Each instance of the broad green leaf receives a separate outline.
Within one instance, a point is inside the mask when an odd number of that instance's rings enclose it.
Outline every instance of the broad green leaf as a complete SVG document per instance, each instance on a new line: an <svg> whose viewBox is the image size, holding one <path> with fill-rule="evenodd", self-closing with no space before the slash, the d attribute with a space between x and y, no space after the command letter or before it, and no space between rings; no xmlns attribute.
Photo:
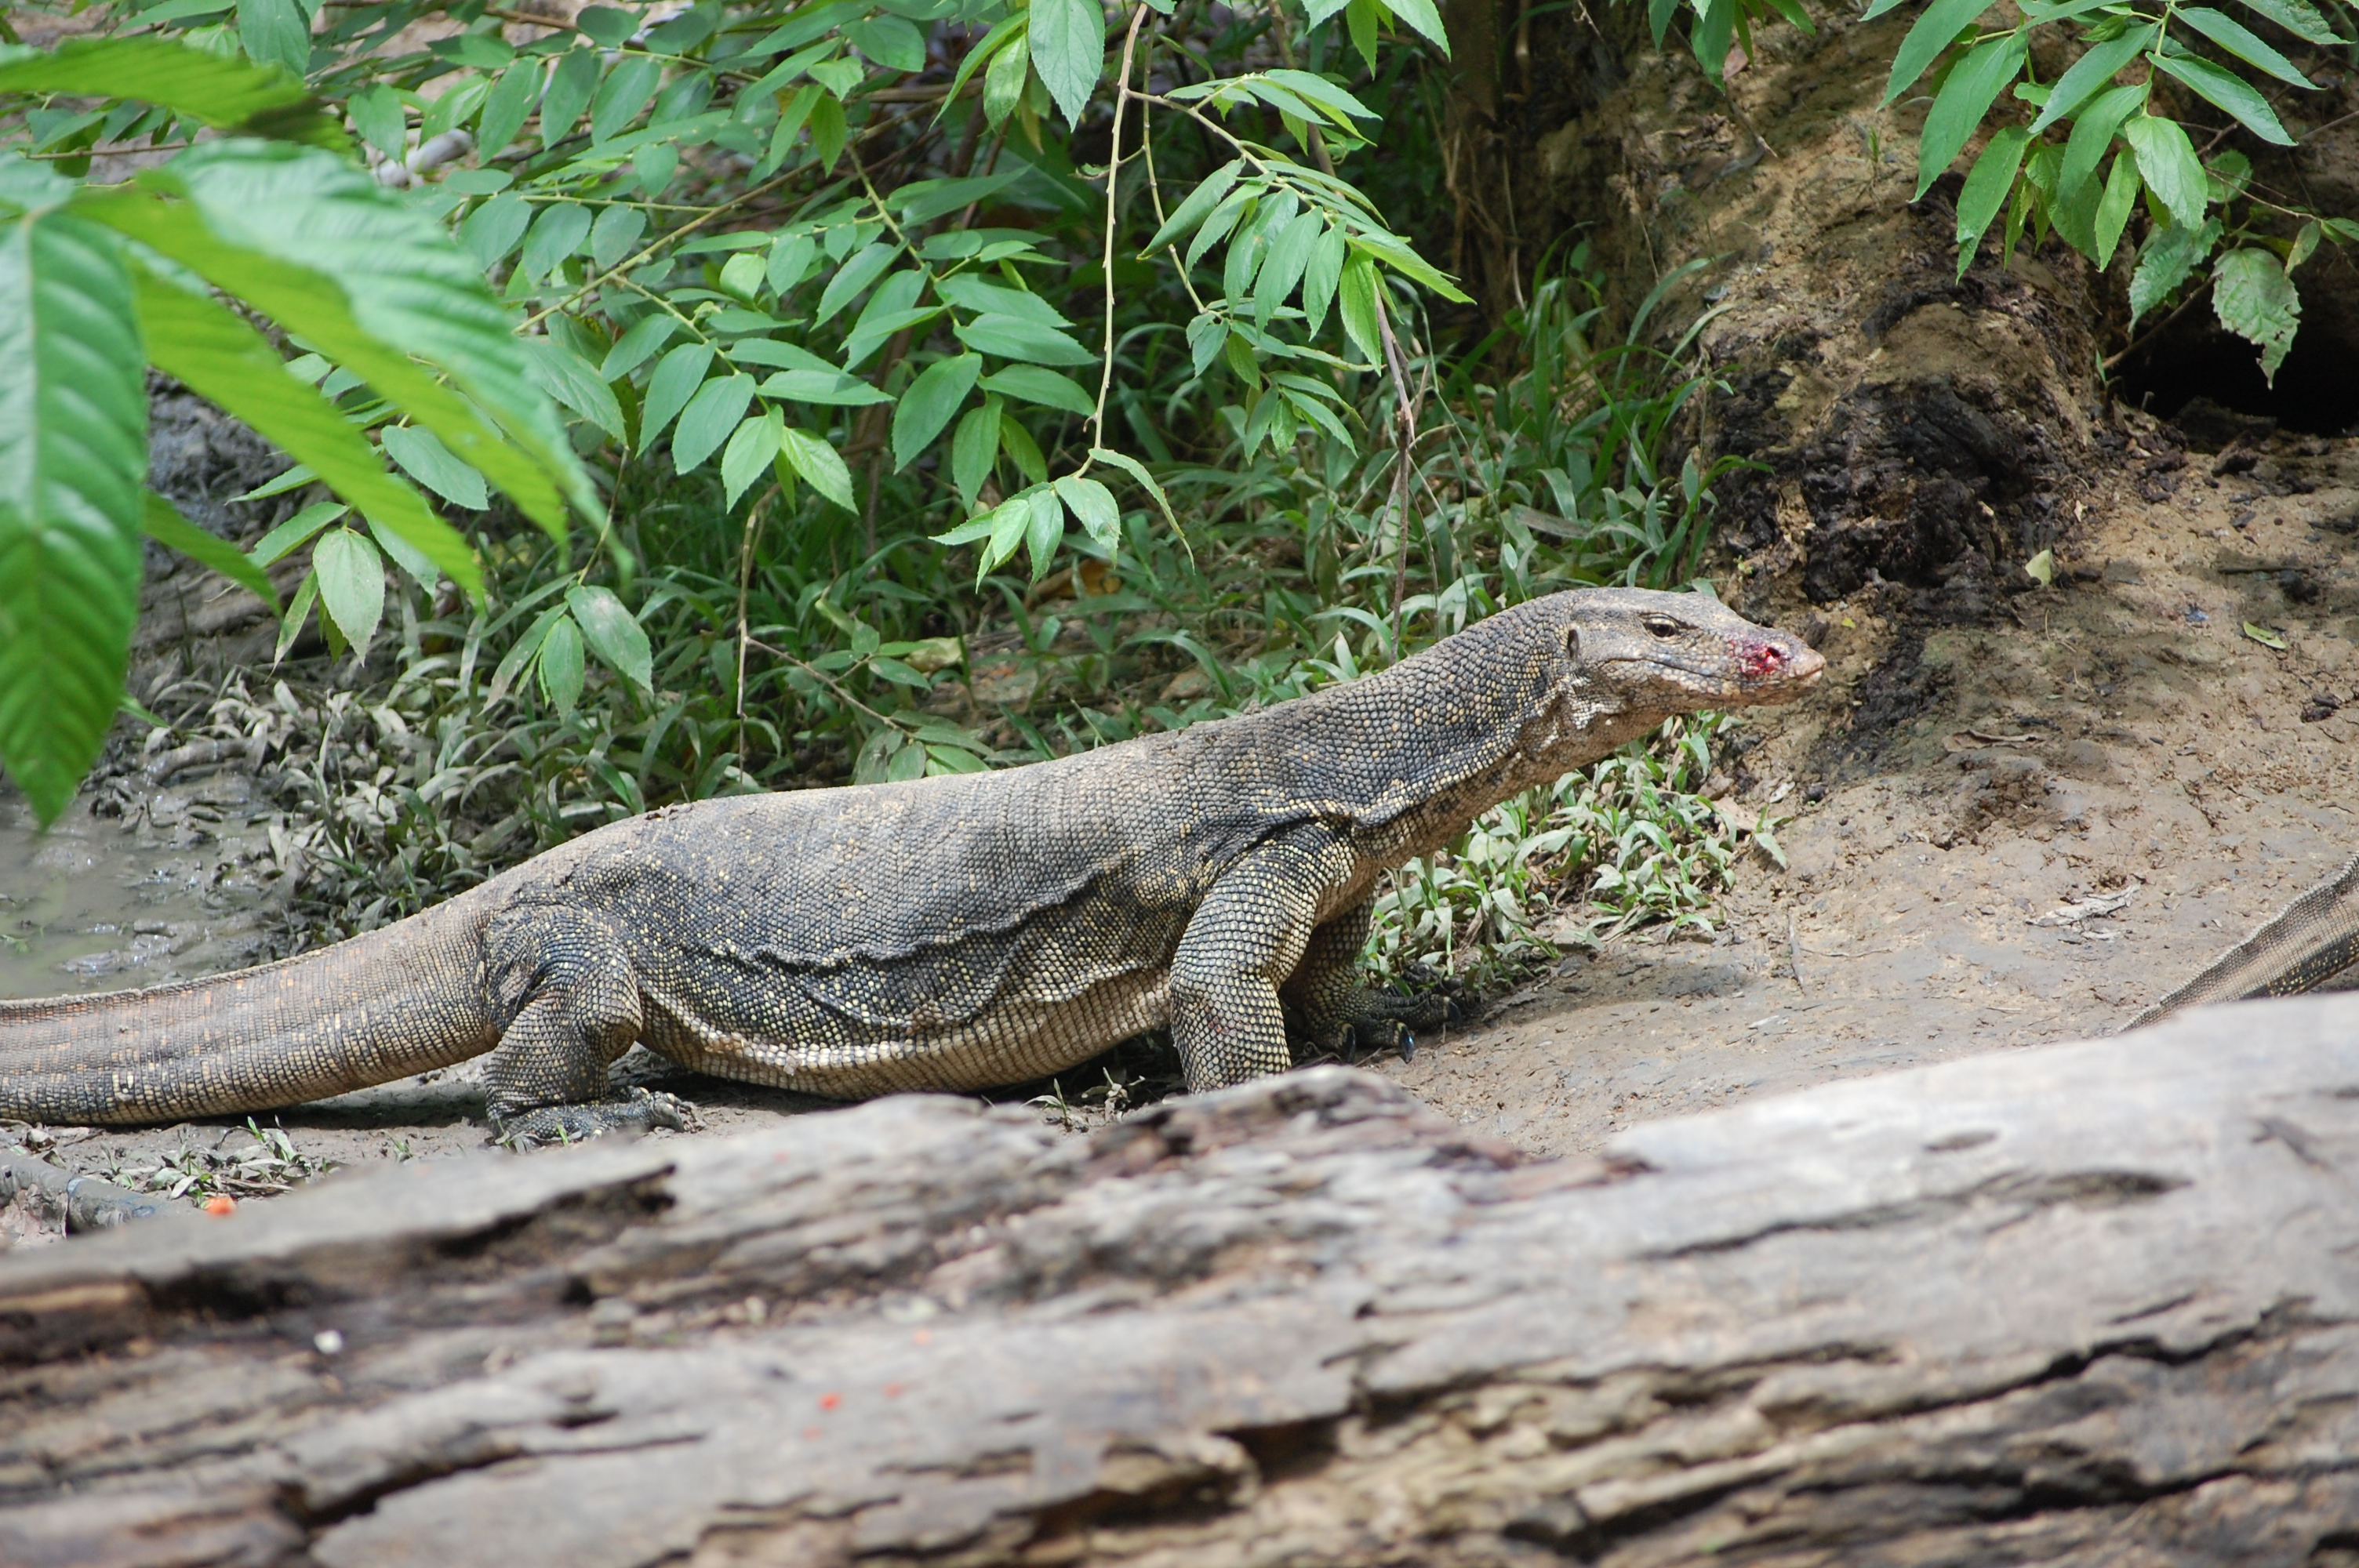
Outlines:
<svg viewBox="0 0 2359 1568"><path fill-rule="evenodd" d="M2126 154L2115 157L2094 221L2095 253L2093 258L2101 271L2108 268L2143 185L2132 157Z"/></svg>
<svg viewBox="0 0 2359 1568"><path fill-rule="evenodd" d="M983 406L964 415L952 438L952 480L970 511L998 455L1001 406L996 399L987 397Z"/></svg>
<svg viewBox="0 0 2359 1568"><path fill-rule="evenodd" d="M0 48L0 92L89 94L155 103L215 129L233 130L266 119L269 135L342 150L350 146L342 130L312 101L299 75L153 37L67 38L50 52L22 47Z"/></svg>
<svg viewBox="0 0 2359 1568"><path fill-rule="evenodd" d="M390 88L380 84L353 96L347 103L347 113L362 138L389 160L401 161L407 151L407 121L401 98Z"/></svg>
<svg viewBox="0 0 2359 1568"><path fill-rule="evenodd" d="M2324 47L2339 47L2343 41L2307 0L2240 0L2246 7L2271 20L2309 42Z"/></svg>
<svg viewBox="0 0 2359 1568"><path fill-rule="evenodd" d="M2215 220L2198 228L2167 227L2156 230L2147 237L2129 290L2133 324L2178 289L2192 273L2194 267L2209 255L2220 234L2220 226Z"/></svg>
<svg viewBox="0 0 2359 1568"><path fill-rule="evenodd" d="M1380 0L1380 4L1394 16L1432 42L1447 59L1451 57L1451 47L1440 16L1430 0Z"/></svg>
<svg viewBox="0 0 2359 1568"><path fill-rule="evenodd" d="M485 272L490 271L516 247L533 218L530 204L522 195L511 190L496 194L477 207L461 225L458 236L460 243Z"/></svg>
<svg viewBox="0 0 2359 1568"><path fill-rule="evenodd" d="M598 215L591 232L589 254L594 268L602 273L613 268L633 252L647 227L645 212L637 207L615 205L607 208Z"/></svg>
<svg viewBox="0 0 2359 1568"><path fill-rule="evenodd" d="M2286 259L2285 266L2288 276L2314 254L2325 232L2325 226L2316 219L2304 223L2299 231Z"/></svg>
<svg viewBox="0 0 2359 1568"><path fill-rule="evenodd" d="M2191 55L2157 56L2156 63L2194 90L2198 94L2232 115L2254 135L2275 145L2291 146L2293 141L2263 95L2248 82L2220 67Z"/></svg>
<svg viewBox="0 0 2359 1568"><path fill-rule="evenodd" d="M528 57L507 66L485 99L478 123L478 151L486 159L506 148L516 138L540 97L544 82L545 61Z"/></svg>
<svg viewBox="0 0 2359 1568"><path fill-rule="evenodd" d="M1349 235L1348 243L1352 249L1371 254L1386 265L1451 302L1472 304L1472 298L1396 236L1376 232L1362 232Z"/></svg>
<svg viewBox="0 0 2359 1568"><path fill-rule="evenodd" d="M2253 246L2234 250L2220 257L2213 268L2213 304L2221 325L2258 346L2265 379L2273 386L2275 373L2292 345L2299 323L2300 305L2298 291L2275 254Z"/></svg>
<svg viewBox="0 0 2359 1568"><path fill-rule="evenodd" d="M1972 262L1984 235L2010 194L2029 139L2020 126L2007 126L1995 132L1967 177L1958 203L1956 238L1960 249L1959 268L1961 276Z"/></svg>
<svg viewBox="0 0 2359 1568"><path fill-rule="evenodd" d="M662 62L647 55L626 55L615 64L593 96L591 106L592 145L611 140L632 123L653 97L661 81Z"/></svg>
<svg viewBox="0 0 2359 1568"><path fill-rule="evenodd" d="M894 71L913 72L923 70L926 62L925 37L908 20L885 14L849 23L842 29L844 39L869 59Z"/></svg>
<svg viewBox="0 0 2359 1568"><path fill-rule="evenodd" d="M571 255L587 236L592 222L589 211L575 202L560 201L544 207L527 235L518 265L528 276L545 278L560 262Z"/></svg>
<svg viewBox="0 0 2359 1568"><path fill-rule="evenodd" d="M552 146L571 134L598 84L602 63L596 50L577 48L560 56L539 103L539 128L544 146Z"/></svg>
<svg viewBox="0 0 2359 1568"><path fill-rule="evenodd" d="M1996 0L1932 0L1911 27L1895 56L1882 103L1889 103L1913 84L1963 31L1975 25Z"/></svg>
<svg viewBox="0 0 2359 1568"><path fill-rule="evenodd" d="M671 420L687 404L701 384L715 354L712 345L700 342L679 345L669 351L658 364L649 383L641 415L639 449L644 455Z"/></svg>
<svg viewBox="0 0 2359 1568"><path fill-rule="evenodd" d="M135 276L138 310L150 360L161 370L235 416L296 460L308 479L316 475L342 498L415 545L471 595L480 600L484 589L480 567L464 539L429 509L420 495L386 471L366 438L322 395L288 373L277 351L255 328L212 299L162 280L142 269Z"/></svg>
<svg viewBox="0 0 2359 1568"><path fill-rule="evenodd" d="M1308 333L1314 338L1320 332L1333 300L1348 248L1342 230L1331 226L1324 229L1311 251L1303 279L1303 305Z"/></svg>
<svg viewBox="0 0 2359 1568"><path fill-rule="evenodd" d="M1090 393L1070 378L1036 366L1016 363L982 379L981 384L986 392L996 392L1007 397L1085 416L1094 413L1095 401Z"/></svg>
<svg viewBox="0 0 2359 1568"><path fill-rule="evenodd" d="M762 381L759 390L762 395L775 399L826 406L861 406L892 403L896 399L859 377L826 366L817 370L796 369L779 373Z"/></svg>
<svg viewBox="0 0 2359 1568"><path fill-rule="evenodd" d="M1155 501L1175 533L1180 525L1163 489L1143 464L1129 456L1103 448L1093 448L1089 455L1093 460L1108 463L1127 472Z"/></svg>
<svg viewBox="0 0 2359 1568"><path fill-rule="evenodd" d="M299 636L316 601L318 583L316 573L305 573L281 621L273 663L282 662Z"/></svg>
<svg viewBox="0 0 2359 1568"><path fill-rule="evenodd" d="M1013 45L1020 59L1029 54L1018 36L1027 26L1029 17L1020 13L1002 19L978 42L968 49L936 114L937 122L961 96L963 89L974 71L988 62L995 62L1002 51Z"/></svg>
<svg viewBox="0 0 2359 1568"><path fill-rule="evenodd" d="M482 476L455 458L430 430L387 425L380 436L385 451L405 471L429 490L455 504L478 512L489 507L489 496Z"/></svg>
<svg viewBox="0 0 2359 1568"><path fill-rule="evenodd" d="M652 691L652 654L649 640L642 625L610 589L593 586L575 586L567 590L566 605L590 649L607 665L645 691Z"/></svg>
<svg viewBox="0 0 2359 1568"><path fill-rule="evenodd" d="M742 373L715 378L701 386L680 416L679 427L673 437L672 452L676 472L685 474L701 463L728 438L745 414L756 388L753 377Z"/></svg>
<svg viewBox="0 0 2359 1568"><path fill-rule="evenodd" d="M237 0L236 9L240 41L247 55L255 61L278 64L299 79L307 72L311 51L311 40L308 16L291 0Z"/></svg>
<svg viewBox="0 0 2359 1568"><path fill-rule="evenodd" d="M2148 88L2142 84L2113 89L2098 96L2076 120L2064 154L2057 189L2060 194L2072 193L2094 175L2123 121L2144 106Z"/></svg>
<svg viewBox="0 0 2359 1568"><path fill-rule="evenodd" d="M823 326L886 272L898 252L897 244L891 242L880 241L865 246L844 263L824 289L813 317L812 326Z"/></svg>
<svg viewBox="0 0 2359 1568"><path fill-rule="evenodd" d="M1030 555L1033 580L1037 582L1045 575L1063 537L1065 520L1063 505L1053 486L1039 485L1027 493L1028 516L1025 532L1025 541Z"/></svg>
<svg viewBox="0 0 2359 1568"><path fill-rule="evenodd" d="M775 408L765 408L741 420L723 452L721 469L727 504L734 507L745 490L769 468L783 448L783 418Z"/></svg>
<svg viewBox="0 0 2359 1568"><path fill-rule="evenodd" d="M1070 124L1076 126L1103 70L1105 16L1097 0L1033 0L1027 38L1030 63Z"/></svg>
<svg viewBox="0 0 2359 1568"><path fill-rule="evenodd" d="M2058 80L2030 129L2034 136L2077 110L2093 96L2106 88L2111 79L2153 43L2158 30L2153 26L2133 27L2117 38L2093 46Z"/></svg>
<svg viewBox="0 0 2359 1568"><path fill-rule="evenodd" d="M2232 55L2294 86L2310 89L2315 86L2288 58L2226 15L2207 7L2179 7L2174 13L2178 20L2200 32Z"/></svg>
<svg viewBox="0 0 2359 1568"><path fill-rule="evenodd" d="M247 558L256 568L266 567L292 552L329 524L349 514L350 505L334 503L318 503L303 508L266 534L253 547Z"/></svg>
<svg viewBox="0 0 2359 1568"><path fill-rule="evenodd" d="M984 105L987 124L996 131L1021 103L1029 76L1031 66L1027 35L1016 38L994 56L985 73Z"/></svg>
<svg viewBox="0 0 2359 1568"><path fill-rule="evenodd" d="M586 664L583 641L579 627L569 614L552 622L541 643L536 662L537 680L545 697L559 713L570 715L577 704L586 678Z"/></svg>
<svg viewBox="0 0 2359 1568"><path fill-rule="evenodd" d="M749 305L757 304L759 292L766 280L766 257L749 253L741 253L731 257L723 266L717 284L721 291Z"/></svg>
<svg viewBox="0 0 2359 1568"><path fill-rule="evenodd" d="M954 335L972 349L1004 358L1047 365L1084 365L1095 363L1096 356L1064 333L1011 316L990 313L955 326Z"/></svg>
<svg viewBox="0 0 2359 1568"><path fill-rule="evenodd" d="M1223 164L1201 182L1169 217L1140 254L1149 255L1192 232L1225 196L1245 168L1242 158Z"/></svg>
<svg viewBox="0 0 2359 1568"><path fill-rule="evenodd" d="M1257 322L1266 324L1276 308L1286 302L1303 276L1314 247L1327 226L1324 217L1317 209L1301 211L1271 239L1268 255L1260 268L1253 301Z"/></svg>
<svg viewBox="0 0 2359 1568"><path fill-rule="evenodd" d="M373 544L350 529L339 528L324 533L313 546L313 568L318 579L321 607L356 652L364 653L381 621L386 593L383 558Z"/></svg>
<svg viewBox="0 0 2359 1568"><path fill-rule="evenodd" d="M1346 333L1369 364L1382 364L1384 358L1375 295L1378 285L1374 265L1366 255L1354 254L1348 259L1341 271L1338 297L1341 316Z"/></svg>
<svg viewBox="0 0 2359 1568"><path fill-rule="evenodd" d="M1032 485L1047 483L1047 465L1045 457L1027 427L1001 405L1000 447Z"/></svg>
<svg viewBox="0 0 2359 1568"><path fill-rule="evenodd" d="M1269 81L1284 87L1331 113L1339 124L1347 126L1352 118L1375 120L1381 118L1348 92L1325 79L1307 71L1289 69L1273 69L1264 73Z"/></svg>
<svg viewBox="0 0 2359 1568"><path fill-rule="evenodd" d="M848 511L854 509L850 473L842 457L826 441L790 426L783 433L783 452L789 465L823 497Z"/></svg>
<svg viewBox="0 0 2359 1568"><path fill-rule="evenodd" d="M1380 26L1388 16L1379 0L1350 0L1345 9L1346 26L1353 46L1373 78L1377 70L1377 43ZM1650 13L1676 1L1672 0L1650 0ZM1658 28L1655 35L1658 48L1661 41L1661 29Z"/></svg>
<svg viewBox="0 0 2359 1568"><path fill-rule="evenodd" d="M773 292L782 298L809 276L819 254L814 241L807 234L794 234L782 237L774 243L768 255L766 279Z"/></svg>
<svg viewBox="0 0 2359 1568"><path fill-rule="evenodd" d="M610 384L625 377L667 343L679 329L679 320L669 313L658 311L649 315L629 328L606 353L597 372L600 380Z"/></svg>
<svg viewBox="0 0 2359 1568"><path fill-rule="evenodd" d="M1700 15L1690 31L1690 49L1707 77L1716 82L1721 81L1737 14L1737 0L1702 0L1695 6Z"/></svg>
<svg viewBox="0 0 2359 1568"><path fill-rule="evenodd" d="M527 365L534 384L562 406L592 423L613 439L625 440L627 432L617 398L592 365L568 346L550 337L527 337L520 340L527 356Z"/></svg>
<svg viewBox="0 0 2359 1568"><path fill-rule="evenodd" d="M904 470L930 446L974 387L984 366L979 354L969 353L938 361L915 378L899 398L892 425L892 440L897 471Z"/></svg>
<svg viewBox="0 0 2359 1568"><path fill-rule="evenodd" d="M807 118L815 167L822 172L831 169L849 138L849 124L842 104L835 97L820 92L814 87Z"/></svg>
<svg viewBox="0 0 2359 1568"><path fill-rule="evenodd" d="M1920 136L1919 179L1915 198L1920 200L1937 178L1948 169L2001 92L2020 70L2025 57L2025 39L2020 33L1995 38L1976 46L1951 72L1926 119Z"/></svg>
<svg viewBox="0 0 2359 1568"><path fill-rule="evenodd" d="M1038 294L990 282L972 273L961 273L940 278L936 285L938 295L953 304L976 314L995 314L1010 316L1053 329L1066 329L1072 324Z"/></svg>
<svg viewBox="0 0 2359 1568"><path fill-rule="evenodd" d="M2140 114L2125 119L2120 132L2134 151L2144 183L2164 205L2177 228L2192 229L2201 225L2208 198L2208 182L2186 132L2173 120Z"/></svg>
<svg viewBox="0 0 2359 1568"><path fill-rule="evenodd" d="M249 589L270 606L275 615L281 609L277 595L267 577L237 546L190 524L169 499L149 490L144 497L142 526L146 535Z"/></svg>
<svg viewBox="0 0 2359 1568"><path fill-rule="evenodd" d="M431 591L440 575L432 561L400 535L371 521L367 525L370 536L386 557L423 589Z"/></svg>
<svg viewBox="0 0 2359 1568"><path fill-rule="evenodd" d="M1120 509L1111 493L1101 482L1083 476L1066 476L1056 481L1054 488L1059 498L1093 540L1111 551L1119 542Z"/></svg>

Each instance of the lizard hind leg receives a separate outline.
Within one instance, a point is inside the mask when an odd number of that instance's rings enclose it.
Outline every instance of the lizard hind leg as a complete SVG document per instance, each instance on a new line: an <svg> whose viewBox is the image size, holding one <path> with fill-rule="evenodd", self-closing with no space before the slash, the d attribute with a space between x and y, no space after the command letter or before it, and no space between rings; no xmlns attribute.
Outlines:
<svg viewBox="0 0 2359 1568"><path fill-rule="evenodd" d="M1455 1008L1442 996L1397 997L1364 985L1360 977L1359 963L1373 919L1373 898L1339 914L1312 932L1301 960L1279 993L1301 1040L1317 1054L1343 1054L1348 1046L1361 1058L1396 1049L1406 1061L1414 1055L1416 1033L1455 1021Z"/></svg>
<svg viewBox="0 0 2359 1568"><path fill-rule="evenodd" d="M525 906L495 918L486 936L485 989L505 1026L487 1064L490 1112L499 1141L522 1149L580 1141L614 1130L687 1126L686 1108L672 1096L641 1091L617 1100L608 1079L609 1067L638 1039L643 1021L639 987L626 951L612 927L592 914L563 907Z"/></svg>

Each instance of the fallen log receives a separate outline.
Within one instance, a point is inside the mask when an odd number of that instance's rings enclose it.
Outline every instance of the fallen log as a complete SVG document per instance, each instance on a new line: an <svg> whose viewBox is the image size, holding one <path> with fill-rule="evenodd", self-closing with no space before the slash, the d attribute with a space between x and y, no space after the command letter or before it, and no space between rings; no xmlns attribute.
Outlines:
<svg viewBox="0 0 2359 1568"><path fill-rule="evenodd" d="M2359 1544L2359 1002L2340 997L2201 1012L2129 1037L1986 1056L1632 1129L1603 1159L1534 1162L1463 1132L1377 1078L1331 1067L1158 1107L1085 1138L1060 1139L1017 1114L943 1098L895 1098L731 1141L684 1140L429 1164L340 1180L225 1219L171 1219L0 1259L0 1561L12 1564L1155 1563L2349 1563Z"/></svg>

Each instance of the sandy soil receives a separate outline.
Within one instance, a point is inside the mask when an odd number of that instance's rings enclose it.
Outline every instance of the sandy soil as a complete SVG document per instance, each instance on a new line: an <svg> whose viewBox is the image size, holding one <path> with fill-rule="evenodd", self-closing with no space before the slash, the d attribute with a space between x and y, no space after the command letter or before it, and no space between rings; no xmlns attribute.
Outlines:
<svg viewBox="0 0 2359 1568"><path fill-rule="evenodd" d="M2173 431L2133 418L2118 467L2088 485L2054 587L2008 599L1996 624L1930 627L1899 620L1907 596L1877 587L1798 614L1832 660L1827 686L1801 706L1758 720L1762 742L1744 758L1738 798L1795 814L1782 833L1791 867L1746 862L1716 939L1627 942L1562 964L1385 1072L1462 1122L1541 1153L1590 1150L1627 1124L1861 1074L2114 1030L2359 847L2351 744L2359 731L2359 443L2280 438L2226 458L2180 449ZM150 794L120 819L77 815L47 844L0 826L0 888L15 923L0 961L0 995L122 986L237 962L236 867L270 828L201 773ZM328 1163L451 1155L482 1146L481 1093L465 1067L278 1115L303 1155ZM217 1125L51 1134L60 1162L95 1173L245 1134ZM682 1076L635 1056L618 1073L675 1089L700 1104L707 1135L815 1108L793 1097ZM2049 913L2095 897L2127 894L2113 913L2067 920ZM2283 652L2245 634L2246 622L2279 636Z"/></svg>

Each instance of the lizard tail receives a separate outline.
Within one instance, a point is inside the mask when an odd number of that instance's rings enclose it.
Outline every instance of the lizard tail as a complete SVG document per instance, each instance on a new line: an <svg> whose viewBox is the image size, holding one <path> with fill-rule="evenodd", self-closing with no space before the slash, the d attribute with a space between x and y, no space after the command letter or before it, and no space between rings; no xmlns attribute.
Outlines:
<svg viewBox="0 0 2359 1568"><path fill-rule="evenodd" d="M389 927L267 966L153 989L0 1004L0 1117L56 1124L133 1124L283 1107L379 1084L479 1054L497 1043L500 1033L483 996L478 960L484 917L473 898L464 896Z"/></svg>
<svg viewBox="0 0 2359 1568"><path fill-rule="evenodd" d="M2322 988L2359 960L2359 856L2354 856L2335 876L2309 889L2240 944L2133 1020L2127 1028L2142 1027L2185 1008L2223 1001L2299 994Z"/></svg>

